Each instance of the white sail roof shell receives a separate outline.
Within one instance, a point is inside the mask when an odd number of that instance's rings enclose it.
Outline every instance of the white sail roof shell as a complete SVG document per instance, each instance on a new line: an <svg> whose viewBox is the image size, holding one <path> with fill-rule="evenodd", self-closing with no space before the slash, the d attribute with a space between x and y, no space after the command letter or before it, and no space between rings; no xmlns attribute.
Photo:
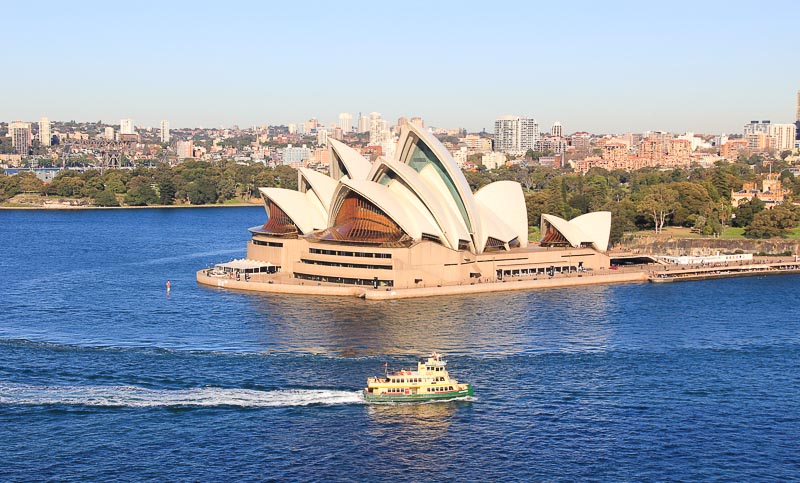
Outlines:
<svg viewBox="0 0 800 483"><path fill-rule="evenodd" d="M528 243L528 224L527 209L523 192L520 184L512 181L498 181L485 186L476 192L474 196L478 203L506 225L515 233L521 247L526 247ZM500 239L487 230L485 235Z"/></svg>
<svg viewBox="0 0 800 483"><path fill-rule="evenodd" d="M484 247L489 237L494 238L503 242L507 243L518 237L518 233L500 218L489 208L479 200L476 200L476 205L480 214L483 231L487 237L484 241Z"/></svg>
<svg viewBox="0 0 800 483"><path fill-rule="evenodd" d="M327 214L315 194L311 192L302 193L297 191L281 188L258 188L264 198L277 205L292 221L297 227L300 232L305 235L313 231L323 229L327 227Z"/></svg>
<svg viewBox="0 0 800 483"><path fill-rule="evenodd" d="M584 233L588 235L593 245L598 251L605 252L608 247L610 237L611 221L611 212L607 211L600 211L581 215L571 220L570 224L574 225L581 229Z"/></svg>
<svg viewBox="0 0 800 483"><path fill-rule="evenodd" d="M388 169L395 173L413 192L416 197L421 201L443 234L442 239L443 244L453 249L457 249L459 240L470 240L470 235L456 209L452 204L451 200L444 198L440 192L431 188L429 184L424 180L421 174L406 164L380 157L374 164L369 178L375 182L380 182L380 176Z"/></svg>
<svg viewBox="0 0 800 483"><path fill-rule="evenodd" d="M412 133L426 144L440 163L453 184L464 207L467 219L462 221L465 229L472 234L475 251L480 254L485 246L486 237L482 230L477 206L469 185L463 173L447 150L437 138L427 131L412 124L406 124L401 131L400 139L398 143L398 161L405 164L410 164L412 150L407 146ZM449 203L458 215L463 218L452 193L446 189L443 181L437 182L441 178L436 170L429 166L420 172L423 178L429 183L430 187L438 191L443 198L450 198Z"/></svg>
<svg viewBox="0 0 800 483"><path fill-rule="evenodd" d="M330 165L330 169L331 177L336 180L340 179L345 175L339 171L339 167L336 162L336 156L341 160L349 174L349 179L366 179L371 169L371 163L357 151L349 146L333 138L328 138L329 149L331 150Z"/></svg>
<svg viewBox="0 0 800 483"><path fill-rule="evenodd" d="M573 247L577 247L584 243L590 243L597 251L606 252L610 235L611 213L607 211L584 214L569 221L554 215L542 214L542 225L546 222L555 228L558 232L562 234Z"/></svg>
<svg viewBox="0 0 800 483"><path fill-rule="evenodd" d="M421 240L423 233L436 237L442 237L442 231L414 205L405 203L389 188L377 183L366 180L341 179L334 198L340 196L340 191L348 189L362 196L379 208L390 218L401 227L405 233L415 240ZM339 208L333 204L329 217L328 227L332 227L338 213L332 211Z"/></svg>
<svg viewBox="0 0 800 483"><path fill-rule="evenodd" d="M306 181L322 204L326 213L329 209L337 185L337 181L326 175L317 171L307 168L302 167L298 169L300 177ZM305 191L301 189L300 191Z"/></svg>

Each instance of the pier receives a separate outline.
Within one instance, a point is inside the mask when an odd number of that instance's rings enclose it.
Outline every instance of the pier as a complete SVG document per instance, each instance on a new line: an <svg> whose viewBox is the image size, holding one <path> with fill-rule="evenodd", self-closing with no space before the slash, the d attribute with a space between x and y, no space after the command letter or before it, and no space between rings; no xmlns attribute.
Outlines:
<svg viewBox="0 0 800 483"><path fill-rule="evenodd" d="M735 264L719 264L711 266L696 266L688 268L679 268L667 267L663 269L650 272L648 280L655 283L663 283L679 281L705 280L709 279L737 277L800 273L800 262L796 261L778 262Z"/></svg>

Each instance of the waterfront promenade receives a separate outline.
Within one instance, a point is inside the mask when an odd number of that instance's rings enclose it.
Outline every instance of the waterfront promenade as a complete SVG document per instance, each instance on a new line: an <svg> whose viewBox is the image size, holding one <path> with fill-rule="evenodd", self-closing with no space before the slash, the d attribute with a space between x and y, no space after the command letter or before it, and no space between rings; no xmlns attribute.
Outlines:
<svg viewBox="0 0 800 483"><path fill-rule="evenodd" d="M473 294L506 291L620 283L643 282L648 281L648 272L638 269L624 269L601 272L588 272L558 273L551 277L539 275L510 280L494 282L477 282L469 284L404 288L361 286L308 281L296 279L283 274L270 275L262 274L251 275L249 281L242 276L238 279L233 276L214 276L208 269L197 271L197 283L209 286L230 289L285 294L306 295L343 296L359 297L369 300L382 300L453 295Z"/></svg>
<svg viewBox="0 0 800 483"><path fill-rule="evenodd" d="M248 277L242 275L237 278L234 274L216 275L209 269L199 270L196 275L197 282L203 285L221 288L281 294L358 297L368 300L392 300L397 299L529 290L564 287L573 287L604 284L687 281L748 276L759 276L800 273L800 262L793 258L788 260L782 259L775 261L756 259L749 263L686 266L651 264L641 266L619 267L610 270L557 273L552 276L532 275L501 281L480 281L468 284L418 287L410 288L378 287L318 282L296 279L287 274L253 274Z"/></svg>

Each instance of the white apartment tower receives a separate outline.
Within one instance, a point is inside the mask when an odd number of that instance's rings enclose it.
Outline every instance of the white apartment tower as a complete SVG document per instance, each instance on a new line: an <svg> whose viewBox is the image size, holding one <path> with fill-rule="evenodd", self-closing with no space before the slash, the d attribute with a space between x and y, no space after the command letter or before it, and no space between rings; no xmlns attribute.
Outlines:
<svg viewBox="0 0 800 483"><path fill-rule="evenodd" d="M381 133L384 127L382 121L380 113L376 112L372 112L369 116L369 145L377 145L381 143L382 139Z"/></svg>
<svg viewBox="0 0 800 483"><path fill-rule="evenodd" d="M370 122L368 117L360 113L359 114L357 126L357 133L364 133L370 131Z"/></svg>
<svg viewBox="0 0 800 483"><path fill-rule="evenodd" d="M169 122L166 120L162 120L160 124L160 143L169 143L170 139L169 126Z"/></svg>
<svg viewBox="0 0 800 483"><path fill-rule="evenodd" d="M115 130L112 126L108 126L104 128L104 135L105 139L110 140L114 140L115 136Z"/></svg>
<svg viewBox="0 0 800 483"><path fill-rule="evenodd" d="M344 112L339 114L339 122L338 124L341 129L343 133L347 134L352 132L353 128L353 117L351 113Z"/></svg>
<svg viewBox="0 0 800 483"><path fill-rule="evenodd" d="M41 117L39 124L39 137L41 146L51 146L51 125L49 119L46 117Z"/></svg>
<svg viewBox="0 0 800 483"><path fill-rule="evenodd" d="M769 127L769 136L772 137L773 144L772 145L777 152L793 149L796 135L796 128L795 124L771 124Z"/></svg>
<svg viewBox="0 0 800 483"><path fill-rule="evenodd" d="M515 116L500 116L495 123L495 151L518 153L523 153L530 149L534 149L535 144L539 137L539 127L537 121L531 118Z"/></svg>
<svg viewBox="0 0 800 483"><path fill-rule="evenodd" d="M551 135L559 137L563 137L563 128L560 122L556 121L552 126L551 131Z"/></svg>
<svg viewBox="0 0 800 483"><path fill-rule="evenodd" d="M134 125L132 119L121 119L120 122L120 134L134 134Z"/></svg>

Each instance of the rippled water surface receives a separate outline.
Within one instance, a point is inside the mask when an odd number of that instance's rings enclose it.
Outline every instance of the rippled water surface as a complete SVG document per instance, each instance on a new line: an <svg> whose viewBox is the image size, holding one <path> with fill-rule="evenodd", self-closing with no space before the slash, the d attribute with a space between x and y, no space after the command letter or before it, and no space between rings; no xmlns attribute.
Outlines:
<svg viewBox="0 0 800 483"><path fill-rule="evenodd" d="M0 481L76 481L119 480L190 481L255 480L294 481L501 481L741 481L800 480L800 318L797 313L800 276L781 276L656 285L632 284L384 302L228 292L196 286L193 272L210 264L244 256L248 227L265 221L261 208L64 212L0 211L0 442ZM409 405L366 405L358 395L366 377L380 372L384 361L394 367L412 367L416 356L436 349L447 354L453 375L476 386L473 400ZM163 284L170 279L173 291L168 297Z"/></svg>

